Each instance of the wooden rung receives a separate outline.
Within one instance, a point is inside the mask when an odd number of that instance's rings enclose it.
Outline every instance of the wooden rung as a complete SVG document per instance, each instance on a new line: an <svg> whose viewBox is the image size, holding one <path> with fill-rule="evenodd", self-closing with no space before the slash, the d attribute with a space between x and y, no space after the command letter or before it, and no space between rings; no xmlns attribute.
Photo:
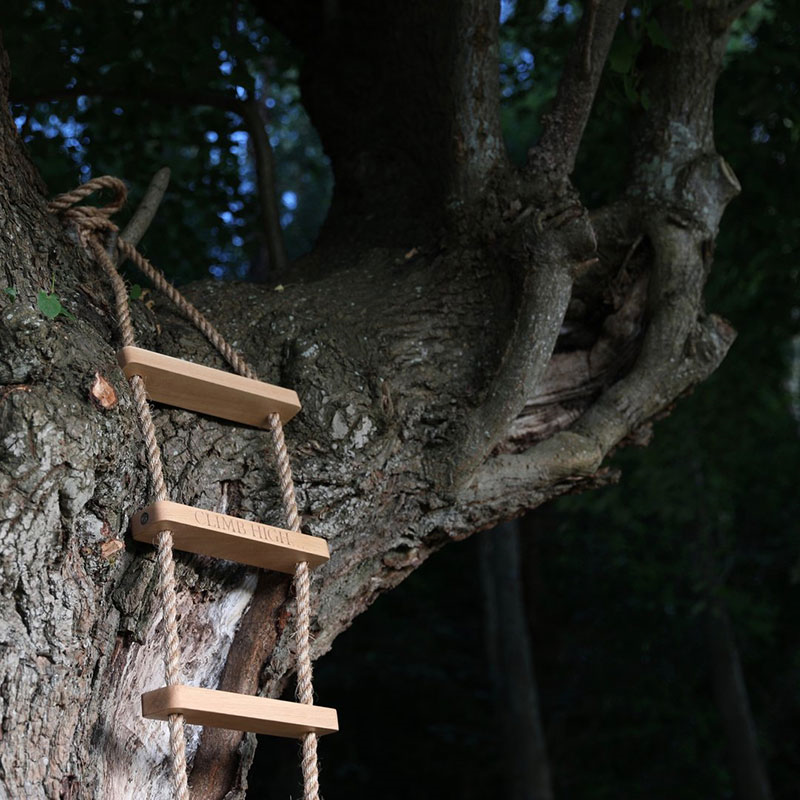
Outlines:
<svg viewBox="0 0 800 800"><path fill-rule="evenodd" d="M338 717L335 709L229 692L192 687L184 685L171 685L142 694L142 714L145 718L166 720L170 714L182 714L187 723L286 737L298 738L311 731L321 735L338 731Z"/></svg>
<svg viewBox="0 0 800 800"><path fill-rule="evenodd" d="M313 568L329 560L328 544L324 539L169 501L158 501L137 512L132 519L131 526L134 539L154 544L158 533L163 530L171 530L174 544L175 549L202 554L287 573L293 573L298 562L306 561Z"/></svg>
<svg viewBox="0 0 800 800"><path fill-rule="evenodd" d="M118 354L118 360L126 376L139 375L144 379L147 395L150 400L257 427L267 427L269 413L278 412L284 424L299 412L301 407L297 394L291 390L136 347L123 347Z"/></svg>

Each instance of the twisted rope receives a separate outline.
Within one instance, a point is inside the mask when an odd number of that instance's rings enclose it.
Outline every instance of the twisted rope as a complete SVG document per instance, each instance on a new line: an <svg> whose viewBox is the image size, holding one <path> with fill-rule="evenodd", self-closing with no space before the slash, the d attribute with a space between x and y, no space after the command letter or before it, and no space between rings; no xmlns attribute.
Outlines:
<svg viewBox="0 0 800 800"><path fill-rule="evenodd" d="M121 180L105 175L89 181L71 192L56 197L49 205L50 210L77 227L81 240L108 274L115 292L118 321L124 345L132 347L135 343L126 287L113 262L100 243L103 236L118 233L118 228L109 218L125 204L126 190ZM237 373L251 379L258 380L257 374L195 306L167 281L166 277L129 243L117 237L116 249L138 267L206 337ZM313 705L312 665L310 651L310 573L307 561L296 566L293 580L297 606L297 697L302 704ZM172 533L164 531L159 535L158 550L167 645L166 670L168 684L179 683L179 648L176 615L174 564L172 556ZM289 530L300 532L301 526L290 462L279 413L271 413L267 419L278 473L284 512ZM146 443L148 464L155 494L158 500L168 499L162 462L143 381L139 376L132 376L131 383ZM170 726L174 781L178 800L188 800L183 723L182 715L170 715ZM316 733L308 733L303 738L301 764L304 787L304 800L319 800L319 774ZM101 208L75 205L82 199L103 188L114 191L114 201Z"/></svg>
<svg viewBox="0 0 800 800"><path fill-rule="evenodd" d="M71 192L57 196L48 206L49 210L77 228L80 239L108 275L114 290L117 318L122 340L125 346L135 346L135 337L130 315L127 289L113 262L103 246L102 238L119 230L109 217L124 205L127 192L123 182L110 176L103 176L89 181ZM177 623L177 608L172 535L171 531L161 531L157 539L157 555L159 567L159 584L162 602L166 644L165 668L167 685L180 683L180 653ZM131 376L130 380L140 424L145 438L147 460L153 491L157 500L168 500L161 455L143 381L140 376ZM180 800L189 800L185 746L185 724L182 714L169 715L169 726L172 776L176 797ZM101 189L114 191L114 199L105 207L78 206L74 204Z"/></svg>

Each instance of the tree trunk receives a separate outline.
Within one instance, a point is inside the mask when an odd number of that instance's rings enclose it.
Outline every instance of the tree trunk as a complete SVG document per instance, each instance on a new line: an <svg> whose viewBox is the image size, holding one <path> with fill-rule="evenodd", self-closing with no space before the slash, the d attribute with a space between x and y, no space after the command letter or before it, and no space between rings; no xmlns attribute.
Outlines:
<svg viewBox="0 0 800 800"><path fill-rule="evenodd" d="M766 770L761 758L756 726L752 713L738 649L730 619L723 600L718 597L711 600L706 616L714 696L724 729L730 767L738 800L772 800L772 794Z"/></svg>
<svg viewBox="0 0 800 800"><path fill-rule="evenodd" d="M533 647L528 631L520 570L519 524L515 521L481 534L480 547L481 575L485 604L485 626L488 656L497 714L503 738L502 749L506 756L504 771L506 782L502 795L510 800L554 800L545 736L542 729L538 694L532 655Z"/></svg>
<svg viewBox="0 0 800 800"><path fill-rule="evenodd" d="M603 458L718 366L734 336L728 324L703 311L701 299L719 221L738 184L714 149L711 128L713 90L726 39L723 3L665 4L660 22L675 47L647 54L643 68L652 101L631 141L637 160L629 187L614 205L588 213L568 179L623 2L589 4L542 138L525 169L511 169L503 153L497 112L497 3L324 3L307 1L267 9L307 55L303 91L338 181L329 222L316 250L296 266L285 291L209 281L190 287L190 296L265 379L297 389L305 410L287 429L305 532L328 538L333 558L313 577L313 655L318 658L380 593L389 590L444 544L497 524L564 492L604 483ZM46 209L47 193L23 150L8 112L9 64L0 60L0 256L5 282L18 296L0 295L0 413L3 454L0 479L2 777L5 797L161 800L171 796L165 725L140 718L139 694L163 683L163 653L153 551L126 534L131 514L149 501L142 445L129 389L116 363L117 332L109 286L75 240ZM292 603L284 577L178 552L177 573L183 680L191 685L278 696L293 670ZM154 414L174 500L280 524L277 488L263 433L171 408ZM192 727L188 744L195 798L241 798L255 737ZM134 302L133 315L141 346L222 368L220 357L192 327L159 301L154 310ZM87 393L98 372L111 382L120 402L109 411L93 406ZM47 318L37 309L37 293L52 286L75 320Z"/></svg>

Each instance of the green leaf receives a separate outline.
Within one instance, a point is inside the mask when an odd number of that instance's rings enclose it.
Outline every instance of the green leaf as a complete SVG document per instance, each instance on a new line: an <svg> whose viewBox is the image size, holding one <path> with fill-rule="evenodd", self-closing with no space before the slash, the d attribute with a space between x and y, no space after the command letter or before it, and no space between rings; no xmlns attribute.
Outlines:
<svg viewBox="0 0 800 800"><path fill-rule="evenodd" d="M630 103L635 104L639 101L639 96L635 88L634 81L631 75L624 75L623 79L623 83L625 94Z"/></svg>
<svg viewBox="0 0 800 800"><path fill-rule="evenodd" d="M56 319L60 314L74 321L75 317L63 307L59 299L55 293L48 293L44 290L39 290L37 297L37 305L39 309L44 315L50 319Z"/></svg>
<svg viewBox="0 0 800 800"><path fill-rule="evenodd" d="M655 46L663 48L667 50L672 50L672 45L657 20L653 18L646 22L645 27L650 40Z"/></svg>
<svg viewBox="0 0 800 800"><path fill-rule="evenodd" d="M18 291L16 287L7 287L3 290L5 295L6 295L10 298L12 302L16 300L18 295Z"/></svg>
<svg viewBox="0 0 800 800"><path fill-rule="evenodd" d="M41 312L47 317L54 320L62 311L62 306L57 296L53 294L49 294L44 290L40 290L37 297L37 305Z"/></svg>
<svg viewBox="0 0 800 800"><path fill-rule="evenodd" d="M624 31L614 42L613 46L609 55L609 65L613 71L622 74L627 74L631 72L642 43L633 39Z"/></svg>
<svg viewBox="0 0 800 800"><path fill-rule="evenodd" d="M130 289L129 296L131 300L137 300L141 298L142 292L142 287L138 284L133 284Z"/></svg>

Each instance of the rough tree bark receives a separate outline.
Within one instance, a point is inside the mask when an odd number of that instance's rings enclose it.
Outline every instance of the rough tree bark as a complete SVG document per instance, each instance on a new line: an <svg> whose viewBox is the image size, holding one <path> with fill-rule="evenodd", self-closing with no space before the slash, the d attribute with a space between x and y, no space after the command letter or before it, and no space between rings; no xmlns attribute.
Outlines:
<svg viewBox="0 0 800 800"><path fill-rule="evenodd" d="M263 9L305 54L304 98L334 166L336 190L329 219L315 252L294 267L294 281L280 294L266 288L208 282L191 287L191 296L267 380L296 388L305 410L287 429L306 532L329 538L333 559L314 574L314 655L318 658L378 595L399 583L438 547L508 519L561 493L611 480L601 464L613 447L646 437L648 421L717 367L734 337L728 324L703 310L702 292L722 211L739 189L735 176L715 152L712 131L713 94L734 3L664 3L658 14L673 49L645 51L640 64L652 102L632 136L634 171L627 190L609 207L588 211L568 180L623 1L589 2L556 99L526 168L512 169L503 150L498 113L497 2L332 3L308 0ZM149 499L141 442L128 387L115 362L117 338L109 288L75 241L46 211L47 191L23 151L8 112L9 64L0 61L0 256L5 284L18 290L17 300L0 299L0 413L3 453L0 473L2 798L169 798L165 727L139 718L139 693L162 683L162 653L152 551L126 534L130 514ZM285 578L180 553L177 558L184 679L197 685L278 696L292 673L292 604ZM264 433L165 408L156 414L173 496L183 502L279 522L279 505ZM255 739L218 731L193 729L188 743L196 798L241 798ZM209 344L167 307L135 305L135 321L143 345L221 368ZM77 320L48 320L37 311L35 294L55 277L56 292ZM90 404L87 391L97 372L109 379L120 401L106 412Z"/></svg>

